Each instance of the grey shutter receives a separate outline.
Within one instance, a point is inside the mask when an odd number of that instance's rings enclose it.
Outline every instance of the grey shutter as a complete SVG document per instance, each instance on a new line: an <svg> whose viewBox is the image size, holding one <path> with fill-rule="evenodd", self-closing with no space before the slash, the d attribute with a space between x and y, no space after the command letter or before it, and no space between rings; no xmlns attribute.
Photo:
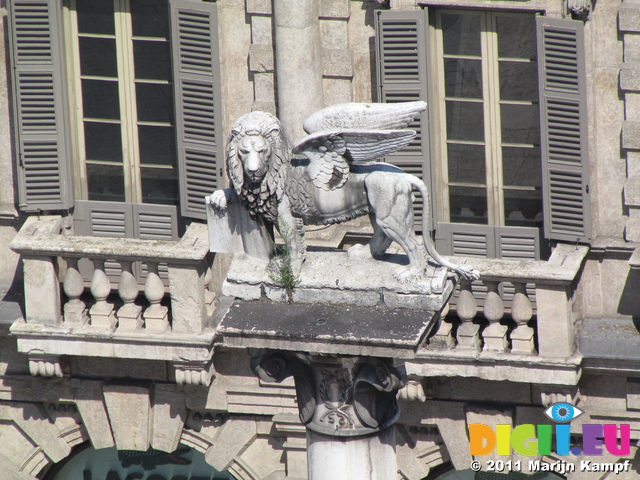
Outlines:
<svg viewBox="0 0 640 480"><path fill-rule="evenodd" d="M591 235L589 184L588 144L583 23L578 21L537 17L540 106L541 114L541 142L544 198L545 236L551 239L571 241L588 241Z"/></svg>
<svg viewBox="0 0 640 480"><path fill-rule="evenodd" d="M422 100L427 102L427 36L428 14L427 9L411 11L376 11L376 52L379 101L389 103ZM428 111L424 111L420 118L409 126L417 132L417 136L405 149L392 155L387 156L385 160L422 179L431 190L431 168L429 154ZM421 216L423 201L417 197L414 208L415 221L417 229L422 230ZM433 230L433 223L428 227Z"/></svg>
<svg viewBox="0 0 640 480"><path fill-rule="evenodd" d="M74 234L79 235L100 237L129 238L133 237L133 231L131 215L131 204L118 202L83 201L77 200L74 210ZM107 260L105 264L105 271L112 283L118 283L120 275L121 268L118 262ZM80 271L86 281L91 281L93 266L91 262L86 259L81 259L79 263Z"/></svg>
<svg viewBox="0 0 640 480"><path fill-rule="evenodd" d="M219 76L219 60L217 40L216 4L171 0L171 13L172 54L174 73L174 90L176 113L176 124L180 180L181 212L184 217L206 220L206 215L204 197L222 187L222 168L224 161Z"/></svg>
<svg viewBox="0 0 640 480"><path fill-rule="evenodd" d="M15 129L19 199L21 209L28 212L43 210L66 210L72 206L72 186L67 155L67 140L68 130L65 126L64 110L66 103L66 95L62 53L61 3L57 0L12 0L8 2L10 31Z"/></svg>
<svg viewBox="0 0 640 480"><path fill-rule="evenodd" d="M164 205L140 204L133 204L134 234L136 238L151 240L178 241L177 228L177 216L176 207ZM146 263L136 262L135 272L141 284L146 280L148 269ZM158 269L159 275L166 285L168 285L168 267L166 263L160 263Z"/></svg>

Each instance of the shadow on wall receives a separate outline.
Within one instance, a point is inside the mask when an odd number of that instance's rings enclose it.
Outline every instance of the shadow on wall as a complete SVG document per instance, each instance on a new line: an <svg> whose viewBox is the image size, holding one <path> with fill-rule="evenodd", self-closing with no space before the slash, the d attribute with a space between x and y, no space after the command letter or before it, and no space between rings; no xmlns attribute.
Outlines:
<svg viewBox="0 0 640 480"><path fill-rule="evenodd" d="M619 301L617 313L634 317L634 323L637 327L640 326L640 269L630 269Z"/></svg>

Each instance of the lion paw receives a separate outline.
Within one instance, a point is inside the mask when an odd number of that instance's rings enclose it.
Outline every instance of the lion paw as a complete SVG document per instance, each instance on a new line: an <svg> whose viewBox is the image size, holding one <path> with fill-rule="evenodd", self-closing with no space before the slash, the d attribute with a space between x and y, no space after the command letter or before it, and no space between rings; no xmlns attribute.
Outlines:
<svg viewBox="0 0 640 480"><path fill-rule="evenodd" d="M479 271L470 266L466 266L462 265L463 266L459 266L454 270L467 280L471 281L478 280L480 276Z"/></svg>
<svg viewBox="0 0 640 480"><path fill-rule="evenodd" d="M354 260L369 260L373 259L371 253L369 245L355 244L349 247L347 251L349 259Z"/></svg>
<svg viewBox="0 0 640 480"><path fill-rule="evenodd" d="M401 267L396 269L392 276L401 283L410 283L422 278L423 274L422 270L408 267Z"/></svg>

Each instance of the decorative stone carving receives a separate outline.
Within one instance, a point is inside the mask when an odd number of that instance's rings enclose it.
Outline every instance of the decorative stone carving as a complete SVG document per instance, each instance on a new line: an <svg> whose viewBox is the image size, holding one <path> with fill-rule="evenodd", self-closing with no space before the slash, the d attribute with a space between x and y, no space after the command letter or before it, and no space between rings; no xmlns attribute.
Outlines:
<svg viewBox="0 0 640 480"><path fill-rule="evenodd" d="M567 0L567 7L571 13L573 18L581 20L589 20L591 15L592 7L592 0Z"/></svg>
<svg viewBox="0 0 640 480"><path fill-rule="evenodd" d="M396 394L403 385L400 373L392 366L381 360L373 358L359 359L351 357L312 357L307 355L279 352L266 354L252 358L252 367L261 380L269 382L279 382L292 375L295 380L300 418L307 428L315 432L327 435L343 437L356 437L380 431L393 424L397 419L400 412L396 400Z"/></svg>
<svg viewBox="0 0 640 480"><path fill-rule="evenodd" d="M29 354L29 369L32 376L57 377L63 377L63 370L59 356L47 355Z"/></svg>
<svg viewBox="0 0 640 480"><path fill-rule="evenodd" d="M188 385L198 385L209 386L214 375L212 361L207 361L203 362L193 361L189 362L187 361L183 362L174 362L176 383Z"/></svg>
<svg viewBox="0 0 640 480"><path fill-rule="evenodd" d="M417 132L404 128L425 110L426 102L409 102L398 104L362 104L350 103L331 106L314 113L303 124L308 135L292 148L279 120L267 112L252 112L241 117L234 126L227 147L227 171L233 188L214 192L206 201L217 211L223 211L238 200L258 223L268 222L275 225L291 248L294 270L299 270L305 256L304 225L341 223L366 214L370 215L375 233L367 248L357 244L350 249L350 257L358 259L380 258L394 240L401 246L409 258L409 266L398 268L394 274L398 280L409 283L424 277L427 267L427 253L439 264L456 272L467 279L477 279L479 275L472 267L453 264L439 255L429 234L420 241L413 231L413 189L418 190L428 204L430 196L423 181L394 166L375 161L406 146L415 136ZM430 208L424 207L422 221L424 233L430 230Z"/></svg>

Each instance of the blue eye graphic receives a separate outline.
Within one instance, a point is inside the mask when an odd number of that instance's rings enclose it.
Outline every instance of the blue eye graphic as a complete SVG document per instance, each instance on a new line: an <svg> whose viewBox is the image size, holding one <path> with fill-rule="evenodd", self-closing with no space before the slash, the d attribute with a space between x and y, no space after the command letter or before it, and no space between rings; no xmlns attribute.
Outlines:
<svg viewBox="0 0 640 480"><path fill-rule="evenodd" d="M550 419L556 422L569 422L575 419L580 416L584 412L577 407L567 403L556 403L547 408L544 412Z"/></svg>

